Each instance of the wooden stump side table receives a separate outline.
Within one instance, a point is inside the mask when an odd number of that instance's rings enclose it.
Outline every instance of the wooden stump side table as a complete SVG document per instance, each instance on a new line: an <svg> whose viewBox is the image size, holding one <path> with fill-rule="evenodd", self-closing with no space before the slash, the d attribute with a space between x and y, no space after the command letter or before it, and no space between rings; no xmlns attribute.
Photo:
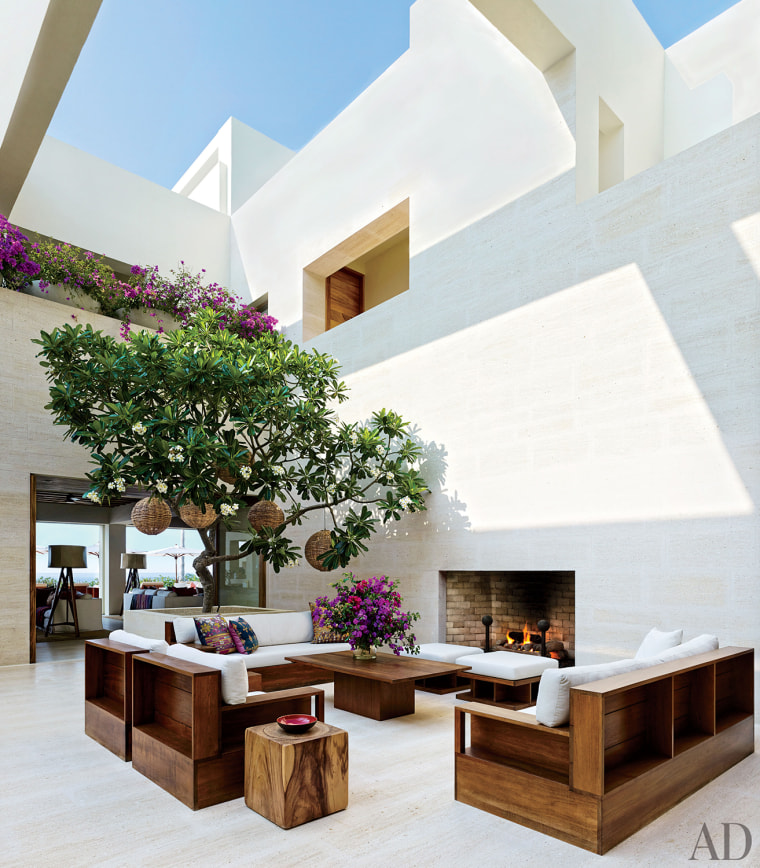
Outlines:
<svg viewBox="0 0 760 868"><path fill-rule="evenodd" d="M310 731L299 735L286 734L275 722L248 728L245 734L245 764L244 797L247 806L284 829L288 829L346 808L348 803L348 735L345 731L318 721Z"/></svg>

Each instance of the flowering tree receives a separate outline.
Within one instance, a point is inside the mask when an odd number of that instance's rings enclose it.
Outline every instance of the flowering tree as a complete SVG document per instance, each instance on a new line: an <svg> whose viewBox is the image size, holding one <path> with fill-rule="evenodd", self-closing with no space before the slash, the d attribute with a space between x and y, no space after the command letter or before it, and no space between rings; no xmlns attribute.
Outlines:
<svg viewBox="0 0 760 868"><path fill-rule="evenodd" d="M237 513L245 497L279 502L284 509L281 524L253 529L238 554L219 555L211 528L198 530L205 550L193 563L204 588L204 609L208 612L215 597L212 565L257 553L278 570L297 561L300 551L286 533L313 511L325 512L331 519L330 546L321 563L327 570L344 566L361 551L378 525L424 509L425 481L415 468L421 449L409 436L409 424L393 411L377 411L368 425L340 423L333 406L346 399L346 386L338 379L338 362L323 353L302 351L281 335L266 330L251 342L220 327L220 312L204 312L187 327L164 335L138 331L129 342L120 342L89 327L64 325L36 341L52 395L47 407L72 441L87 448L95 465L88 497L103 504L132 484L167 500L178 512L185 503L220 514L223 521Z"/></svg>
<svg viewBox="0 0 760 868"><path fill-rule="evenodd" d="M328 626L346 638L352 648L368 651L374 647L386 645L398 656L404 648L415 654L419 652L415 635L410 632L412 623L421 617L417 612L401 612L402 599L395 582L383 576L361 581L351 573L346 573L342 579L332 585L338 593L331 601L325 595L316 599L314 615L322 626Z"/></svg>

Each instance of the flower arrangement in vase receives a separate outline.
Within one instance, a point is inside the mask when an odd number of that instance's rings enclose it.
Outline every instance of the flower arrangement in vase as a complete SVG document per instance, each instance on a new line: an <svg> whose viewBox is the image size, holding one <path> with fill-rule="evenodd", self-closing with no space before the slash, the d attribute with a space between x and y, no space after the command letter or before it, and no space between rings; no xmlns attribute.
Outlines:
<svg viewBox="0 0 760 868"><path fill-rule="evenodd" d="M420 618L419 612L401 612L402 597L396 589L396 583L384 576L361 580L351 573L345 573L342 579L332 585L338 594L331 600L326 596L316 598L314 615L322 626L327 626L345 636L357 658L374 659L376 647L387 646L398 656L403 649L413 653L419 653L415 635L411 632L411 624Z"/></svg>

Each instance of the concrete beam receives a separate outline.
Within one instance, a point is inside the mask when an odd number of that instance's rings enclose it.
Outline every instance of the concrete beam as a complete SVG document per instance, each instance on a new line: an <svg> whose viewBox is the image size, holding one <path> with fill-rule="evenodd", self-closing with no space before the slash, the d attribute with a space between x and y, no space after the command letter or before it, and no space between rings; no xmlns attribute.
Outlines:
<svg viewBox="0 0 760 868"><path fill-rule="evenodd" d="M50 0L9 122L0 149L0 213L9 214L26 179L101 4L101 0L78 0L73 4L67 0Z"/></svg>

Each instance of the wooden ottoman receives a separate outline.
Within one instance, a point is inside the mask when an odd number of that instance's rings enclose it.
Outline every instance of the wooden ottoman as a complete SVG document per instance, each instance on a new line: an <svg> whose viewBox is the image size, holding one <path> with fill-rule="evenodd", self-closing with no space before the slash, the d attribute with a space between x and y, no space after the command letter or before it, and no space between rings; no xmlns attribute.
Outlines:
<svg viewBox="0 0 760 868"><path fill-rule="evenodd" d="M247 806L284 829L288 829L346 808L348 803L348 735L345 731L319 721L308 732L294 736L283 731L276 722L248 728L245 734L245 763L244 798Z"/></svg>
<svg viewBox="0 0 760 868"><path fill-rule="evenodd" d="M535 655L504 651L495 651L477 655L462 656L455 661L461 665L468 665L471 670L465 674L470 680L470 691L458 695L458 699L476 701L511 709L519 709L535 704L540 678L545 669L559 667L556 659Z"/></svg>

